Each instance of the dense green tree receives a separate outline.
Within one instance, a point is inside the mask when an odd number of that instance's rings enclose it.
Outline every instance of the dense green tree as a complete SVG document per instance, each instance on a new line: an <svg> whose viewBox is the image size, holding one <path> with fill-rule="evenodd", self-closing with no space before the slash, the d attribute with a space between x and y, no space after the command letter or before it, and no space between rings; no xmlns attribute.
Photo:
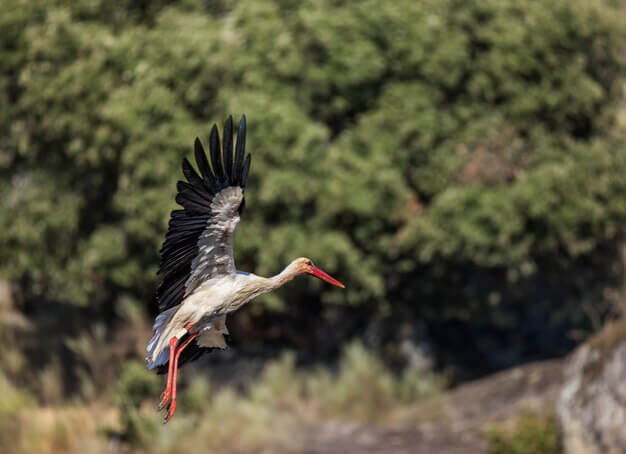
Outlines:
<svg viewBox="0 0 626 454"><path fill-rule="evenodd" d="M296 255L309 255L349 284L344 293L304 280L265 300L264 308L284 310L294 318L325 314L325 307L352 307L367 314L343 334L349 336L377 317L418 317L444 330L461 323L468 346L480 345L485 331L512 345L507 357L517 359L556 351L567 344L552 342L563 327L584 326L589 304L602 316L607 306L601 290L619 283L615 250L626 226L626 166L623 57L626 17L617 2L608 1L373 1L289 0L220 2L186 1L101 1L5 0L0 27L0 275L17 283L31 312L51 303L111 312L128 299L147 305L152 297L159 248L173 199L181 158L189 154L194 136L206 137L211 123L246 112L250 123L249 145L253 160L246 213L236 239L239 267L271 275ZM539 331L545 334L544 343L527 347ZM320 291L323 305L313 304ZM431 336L444 344L440 332Z"/></svg>

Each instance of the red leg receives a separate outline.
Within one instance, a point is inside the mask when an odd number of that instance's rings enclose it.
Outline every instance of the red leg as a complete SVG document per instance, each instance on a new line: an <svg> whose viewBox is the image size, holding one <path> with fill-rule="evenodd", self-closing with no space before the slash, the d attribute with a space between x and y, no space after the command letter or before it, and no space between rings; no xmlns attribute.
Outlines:
<svg viewBox="0 0 626 454"><path fill-rule="evenodd" d="M180 345L176 348L176 352L175 357L173 363L172 382L171 389L171 401L164 422L166 423L172 418L175 413L176 409L176 402L177 374L179 357L184 349L197 337L199 333L198 332L191 334L189 334L188 338Z"/></svg>
<svg viewBox="0 0 626 454"><path fill-rule="evenodd" d="M175 361L174 362L176 348L178 341L178 337L172 337L169 344L170 352L169 350L168 372L166 388L165 389L161 396L161 400L158 407L159 411L167 405L171 398L172 381ZM193 325L193 323L189 323L185 326L185 330L189 331Z"/></svg>
<svg viewBox="0 0 626 454"><path fill-rule="evenodd" d="M169 401L171 397L172 377L173 377L174 365L175 352L178 341L177 337L171 337L169 344L169 356L168 371L166 388L165 389L161 396L161 400L159 404L159 410L165 407Z"/></svg>

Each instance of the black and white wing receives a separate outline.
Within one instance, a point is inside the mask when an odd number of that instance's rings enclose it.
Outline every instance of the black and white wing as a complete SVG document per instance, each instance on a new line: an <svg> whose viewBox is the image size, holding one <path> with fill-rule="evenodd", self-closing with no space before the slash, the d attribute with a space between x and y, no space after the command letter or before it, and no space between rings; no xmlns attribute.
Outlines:
<svg viewBox="0 0 626 454"><path fill-rule="evenodd" d="M187 181L178 181L176 202L184 208L172 211L168 229L162 249L159 273L163 279L157 291L158 310L164 311L181 303L184 298L205 281L217 276L236 272L233 254L233 235L244 206L243 195L247 180L251 157L249 153L245 158L246 118L242 116L237 134L237 142L233 154L233 124L231 116L225 123L222 148L216 124L211 130L209 144L211 166L199 138L195 140L195 160L201 175L197 173L187 159L183 159L182 168Z"/></svg>

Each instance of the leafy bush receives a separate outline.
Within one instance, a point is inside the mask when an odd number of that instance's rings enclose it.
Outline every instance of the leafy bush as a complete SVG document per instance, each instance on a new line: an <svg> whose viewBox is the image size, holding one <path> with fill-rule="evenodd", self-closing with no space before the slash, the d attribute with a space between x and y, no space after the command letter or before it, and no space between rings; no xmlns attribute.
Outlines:
<svg viewBox="0 0 626 454"><path fill-rule="evenodd" d="M622 279L613 267L626 222L626 147L619 113L623 106L625 14L616 1L512 0L307 1L161 2L126 1L113 8L105 1L7 0L0 23L0 222L0 275L19 283L29 312L43 312L52 303L110 319L123 300L152 300L159 245L163 237L183 156L190 154L193 137L205 137L212 122L245 112L249 120L249 146L254 156L245 221L237 235L238 265L262 274L274 274L293 257L308 254L349 284L343 293L304 279L265 299L266 307L280 308L307 328L313 318L334 335L316 337L312 328L304 335L324 352L359 333L372 321L385 314L434 327L429 334L444 351L472 355L469 363L496 368L524 358L562 352L572 344L564 334L573 326L585 329L588 316L579 308L588 300L601 318L608 309L603 290ZM332 330L332 304L368 313L339 334ZM296 336L282 329L283 341ZM87 329L84 318L73 329Z"/></svg>
<svg viewBox="0 0 626 454"><path fill-rule="evenodd" d="M344 348L336 373L324 368L319 368L299 373L295 367L295 358L293 354L286 354L279 360L267 366L260 379L251 386L249 392L249 398L259 406L274 407L278 410L287 410L304 418L310 418L312 414L319 420L333 419L352 420L374 423L391 423L400 419L406 422L419 417L413 411L416 404L430 398L436 398L445 386L442 378L430 373L408 369L404 374L396 375L374 354L359 343L352 343Z"/></svg>
<svg viewBox="0 0 626 454"><path fill-rule="evenodd" d="M558 423L554 415L544 415L527 411L522 414L512 427L499 426L491 429L488 434L489 446L489 450L490 454L524 454L528 453L539 454L561 454L563 451Z"/></svg>
<svg viewBox="0 0 626 454"><path fill-rule="evenodd" d="M328 418L337 418L370 422L389 423L396 419L394 412L401 413L401 409L407 409L427 398L436 397L444 387L444 380L426 372L408 369L400 376L395 375L374 355L359 343L352 343L345 348L336 377L321 368L318 373L308 377L305 383L307 395L319 406L319 411Z"/></svg>
<svg viewBox="0 0 626 454"><path fill-rule="evenodd" d="M141 404L149 398L153 399L159 395L160 389L158 377L153 373L145 368L145 365L138 361L126 361L122 366L120 378L114 389L114 400L119 408L122 431L124 436L140 446L148 444L158 429L158 416L154 414L146 414L141 411ZM154 404L151 412L156 414Z"/></svg>

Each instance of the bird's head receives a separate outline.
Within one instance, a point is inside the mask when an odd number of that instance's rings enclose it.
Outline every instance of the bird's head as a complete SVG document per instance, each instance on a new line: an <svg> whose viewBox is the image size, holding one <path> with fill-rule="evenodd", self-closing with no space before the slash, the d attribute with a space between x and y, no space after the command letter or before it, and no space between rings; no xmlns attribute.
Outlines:
<svg viewBox="0 0 626 454"><path fill-rule="evenodd" d="M301 257L294 260L291 265L295 268L297 274L308 274L312 275L333 285L342 288L346 288L343 284L319 268L314 265L311 259L305 257Z"/></svg>

